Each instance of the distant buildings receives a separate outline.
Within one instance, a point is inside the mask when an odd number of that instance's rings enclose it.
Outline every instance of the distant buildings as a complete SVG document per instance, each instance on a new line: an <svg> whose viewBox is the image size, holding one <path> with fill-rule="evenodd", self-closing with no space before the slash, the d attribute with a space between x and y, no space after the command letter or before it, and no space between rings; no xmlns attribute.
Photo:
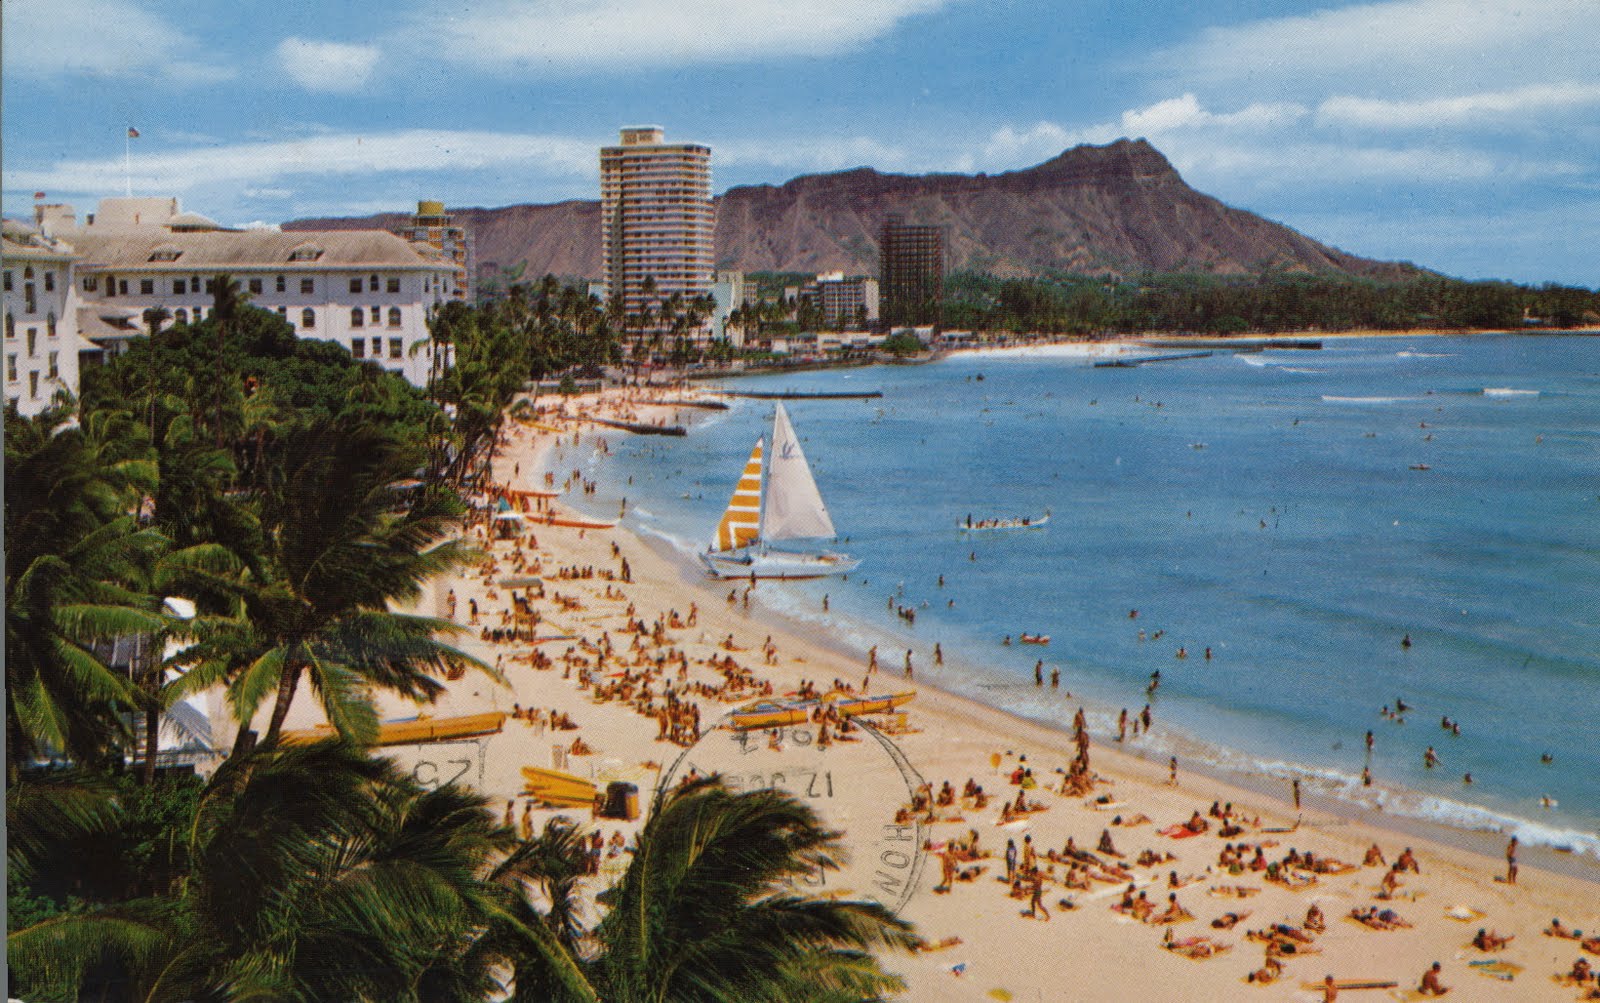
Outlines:
<svg viewBox="0 0 1600 1003"><path fill-rule="evenodd" d="M3 272L4 350L5 354L5 400L25 416L36 415L51 405L58 391L78 394L79 350L84 347L78 333L75 283L76 248L23 223L7 220L0 235L0 268Z"/></svg>
<svg viewBox="0 0 1600 1003"><path fill-rule="evenodd" d="M629 318L650 318L635 329L657 333L663 329L659 307L676 292L684 301L710 293L713 279L713 242L715 222L711 196L710 148L698 144L665 144L663 129L657 126L627 127L620 130L620 145L603 147L600 153L602 238L605 286L612 304Z"/></svg>
<svg viewBox="0 0 1600 1003"><path fill-rule="evenodd" d="M907 224L901 216L890 216L884 225L880 247L880 275L882 298L882 319L889 327L938 323L943 297L943 283L945 268L945 248L944 229L938 226Z"/></svg>
<svg viewBox="0 0 1600 1003"><path fill-rule="evenodd" d="M432 247L442 259L453 266L453 278L447 290L450 298L467 302L474 302L472 247L470 231L456 223L440 201L422 200L408 224L393 231L407 241Z"/></svg>
<svg viewBox="0 0 1600 1003"><path fill-rule="evenodd" d="M818 274L815 281L799 289L799 297L814 304L825 328L840 330L847 328L863 328L875 324L880 318L879 283L874 279L863 277L845 277L841 271Z"/></svg>
<svg viewBox="0 0 1600 1003"><path fill-rule="evenodd" d="M131 338L147 333L145 310L165 307L173 324L205 319L212 306L211 280L223 272L235 279L254 305L279 313L301 337L335 341L360 359L372 360L419 386L450 362L429 340L428 319L439 305L455 296L462 269L431 248L380 230L325 231L227 230L197 214L180 212L176 198L102 199L98 212L80 227L70 206L41 207L35 212L44 230L67 240L78 254L74 269L77 328L81 335L112 356Z"/></svg>

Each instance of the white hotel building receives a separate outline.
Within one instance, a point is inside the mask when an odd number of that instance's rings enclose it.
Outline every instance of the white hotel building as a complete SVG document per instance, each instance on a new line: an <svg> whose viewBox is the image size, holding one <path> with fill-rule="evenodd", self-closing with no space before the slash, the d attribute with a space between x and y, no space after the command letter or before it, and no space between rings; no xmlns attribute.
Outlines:
<svg viewBox="0 0 1600 1003"><path fill-rule="evenodd" d="M279 313L300 337L336 341L358 359L372 360L419 386L450 361L429 339L428 321L437 307L452 297L455 265L430 248L380 230L321 231L227 230L196 214L179 212L176 198L102 199L99 211L80 227L68 207L39 207L41 226L67 240L77 251L75 292L82 305L77 316L83 336L113 355L128 338L145 334L144 311L162 306L172 315L168 324L203 320L212 308L211 279L224 272L236 280L253 305Z"/></svg>
<svg viewBox="0 0 1600 1003"><path fill-rule="evenodd" d="M15 403L20 414L31 417L49 407L60 389L77 395L79 350L87 346L79 339L77 324L77 299L73 288L75 251L69 244L46 236L27 225L8 220L3 223L3 244L0 248L0 263L4 281L3 300L6 403Z"/></svg>

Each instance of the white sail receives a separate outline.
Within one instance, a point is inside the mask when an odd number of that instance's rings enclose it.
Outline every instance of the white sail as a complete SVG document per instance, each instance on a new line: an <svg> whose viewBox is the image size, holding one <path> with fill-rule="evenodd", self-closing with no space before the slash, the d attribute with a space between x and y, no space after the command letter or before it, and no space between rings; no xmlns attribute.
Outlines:
<svg viewBox="0 0 1600 1003"><path fill-rule="evenodd" d="M774 424L772 455L768 463L766 495L762 513L761 538L767 540L834 537L835 530L783 405L778 402Z"/></svg>

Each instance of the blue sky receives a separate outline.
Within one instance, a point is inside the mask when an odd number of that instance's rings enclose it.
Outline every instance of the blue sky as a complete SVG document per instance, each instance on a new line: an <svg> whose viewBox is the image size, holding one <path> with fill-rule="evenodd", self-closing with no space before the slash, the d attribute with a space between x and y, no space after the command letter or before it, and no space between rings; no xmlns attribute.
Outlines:
<svg viewBox="0 0 1600 1003"><path fill-rule="evenodd" d="M1600 69L1595 53L1596 0L1388 0L1354 5L1230 0L1210 4L908 0L393 0L380 4L178 0L5 0L3 29L3 199L7 214L24 215L36 189L84 208L123 189L123 132L137 126L130 168L135 194L179 194L185 206L231 224L408 208L420 197L481 206L598 197L597 149L626 124L659 122L671 137L712 145L716 189L862 165L895 172L1007 170L1036 164L1075 144L1142 135L1163 150L1194 187L1357 254L1416 262L1454 275L1600 285Z"/></svg>

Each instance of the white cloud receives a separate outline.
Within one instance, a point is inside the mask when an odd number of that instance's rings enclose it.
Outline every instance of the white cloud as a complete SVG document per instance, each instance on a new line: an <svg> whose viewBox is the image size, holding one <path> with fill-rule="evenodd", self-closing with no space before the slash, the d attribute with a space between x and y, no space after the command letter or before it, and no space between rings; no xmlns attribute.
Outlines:
<svg viewBox="0 0 1600 1003"><path fill-rule="evenodd" d="M777 57L816 56L851 50L892 30L904 19L939 9L951 0L789 0L781 5L764 0L488 0L458 13L435 12L415 26L416 43L442 48L446 55L472 65L564 70L577 69L624 74L643 68L703 63L736 63Z"/></svg>
<svg viewBox="0 0 1600 1003"><path fill-rule="evenodd" d="M233 78L235 71L197 56L200 44L187 33L127 0L5 0L3 58L6 73L32 77L51 77L69 75L163 78L183 83L208 83Z"/></svg>
<svg viewBox="0 0 1600 1003"><path fill-rule="evenodd" d="M309 40L291 36L283 40L276 49L281 66L290 78L307 90L334 93L347 93L361 90L371 79L380 54L376 46Z"/></svg>
<svg viewBox="0 0 1600 1003"><path fill-rule="evenodd" d="M470 131L408 130L384 134L332 133L291 140L256 142L137 155L131 159L132 185L141 192L182 193L205 186L265 187L284 178L298 176L375 176L388 174L478 170L515 167L536 176L585 177L598 173L598 142L559 136ZM95 193L122 189L123 160L114 158L64 161L46 169L23 169L7 172L7 188Z"/></svg>
<svg viewBox="0 0 1600 1003"><path fill-rule="evenodd" d="M1510 82L1527 83L1580 79L1593 74L1595 6L1593 0L1547 0L1515 4L1491 0L1387 0L1209 29L1161 58L1185 82L1233 83L1277 94L1335 89L1414 93L1418 90L1487 90Z"/></svg>
<svg viewBox="0 0 1600 1003"><path fill-rule="evenodd" d="M1210 112L1191 93L1122 112L1117 121L1076 127L1045 121L1023 128L1004 126L994 131L973 160L992 169L1012 169L1036 164L1078 144L1104 144L1123 137L1147 137L1186 175L1194 171L1207 184L1223 183L1256 188L1300 184L1310 180L1326 183L1381 182L1453 183L1507 180L1572 179L1586 169L1566 158L1519 154L1516 150L1489 151L1454 145L1389 145L1367 142L1335 143L1309 130L1311 111L1298 104L1253 104L1232 112Z"/></svg>
<svg viewBox="0 0 1600 1003"><path fill-rule="evenodd" d="M1350 125L1374 128L1403 128L1454 125L1531 116L1540 113L1588 108L1600 106L1600 84L1564 83L1532 85L1506 90L1411 100L1377 99L1338 95L1327 99L1318 106L1316 117L1318 124Z"/></svg>
<svg viewBox="0 0 1600 1003"><path fill-rule="evenodd" d="M1046 120L1021 130L1005 125L993 133L977 158L980 162L1002 167L1021 167L1052 157L1067 148L1081 144L1105 144L1124 137L1145 137L1164 147L1171 137L1205 133L1248 134L1252 132L1281 132L1283 128L1302 121L1310 114L1306 107L1291 103L1255 103L1231 112L1209 112L1191 92L1180 96L1122 112L1117 122L1071 128Z"/></svg>
<svg viewBox="0 0 1600 1003"><path fill-rule="evenodd" d="M1257 129L1278 127L1298 121L1308 114L1306 107L1292 103L1254 103L1235 112L1219 114L1205 110L1193 93L1185 93L1181 97L1165 100L1146 107L1122 112L1121 121L1124 134L1148 136L1182 128L1239 128Z"/></svg>

